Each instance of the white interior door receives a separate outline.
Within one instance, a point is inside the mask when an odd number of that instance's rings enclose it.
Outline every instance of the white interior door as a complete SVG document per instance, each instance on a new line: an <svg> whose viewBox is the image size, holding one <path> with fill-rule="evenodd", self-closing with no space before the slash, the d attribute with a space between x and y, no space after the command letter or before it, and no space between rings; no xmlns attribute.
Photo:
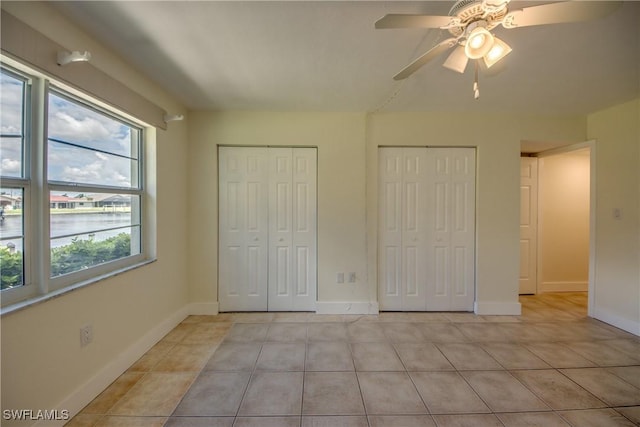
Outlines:
<svg viewBox="0 0 640 427"><path fill-rule="evenodd" d="M268 231L268 160L266 148L249 148L219 147L219 302L221 311L267 311Z"/></svg>
<svg viewBox="0 0 640 427"><path fill-rule="evenodd" d="M472 310L475 297L475 150L464 148L412 148L390 147L379 149L379 288L380 306L382 310L422 311L427 310Z"/></svg>
<svg viewBox="0 0 640 427"><path fill-rule="evenodd" d="M219 147L219 302L221 311L303 311L315 309L316 291L316 148L283 148Z"/></svg>
<svg viewBox="0 0 640 427"><path fill-rule="evenodd" d="M403 191L403 161L404 157L402 148L379 148L379 211L378 218L379 230L378 237L379 241L378 254L379 305L382 310L403 310L403 300L402 245Z"/></svg>
<svg viewBox="0 0 640 427"><path fill-rule="evenodd" d="M521 196L520 211L520 267L519 290L520 294L537 294L537 223L538 201L538 159L533 157L521 157L521 179L520 192Z"/></svg>
<svg viewBox="0 0 640 427"><path fill-rule="evenodd" d="M269 288L268 311L302 311L315 310L316 290L316 150L305 148L270 148L269 153L269 218Z"/></svg>
<svg viewBox="0 0 640 427"><path fill-rule="evenodd" d="M424 262L427 236L426 223L426 152L425 148L381 148L379 153L381 202L379 215L380 233L380 250L379 277L381 281L380 292L380 304L386 310L405 310L424 311L426 307L425 291L426 267Z"/></svg>
<svg viewBox="0 0 640 427"><path fill-rule="evenodd" d="M427 174L427 151L423 148L403 148L402 214L402 254L403 297L402 306L405 311L424 311L426 307L426 290L424 284L427 279L427 266L424 261L428 255L426 243L428 234Z"/></svg>
<svg viewBox="0 0 640 427"><path fill-rule="evenodd" d="M429 273L427 283L427 311L472 311L475 298L475 148L429 148L429 159L428 170L429 174L428 229L427 268Z"/></svg>

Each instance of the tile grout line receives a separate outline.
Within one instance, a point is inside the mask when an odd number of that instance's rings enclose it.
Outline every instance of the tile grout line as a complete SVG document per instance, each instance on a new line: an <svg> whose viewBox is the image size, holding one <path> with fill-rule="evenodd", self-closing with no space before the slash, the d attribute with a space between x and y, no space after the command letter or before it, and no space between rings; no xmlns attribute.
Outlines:
<svg viewBox="0 0 640 427"><path fill-rule="evenodd" d="M249 378L245 387L244 388L242 396L239 402L237 410L235 415L233 424L235 425L237 420L239 416L240 410L250 387L253 381L254 373L256 372L258 361L262 353L263 345L267 336L270 325L268 324L264 339L260 341L260 349L258 353L254 362L252 370L249 374ZM239 324L252 324L250 323L234 322L233 327L228 331L230 332L232 328Z"/></svg>
<svg viewBox="0 0 640 427"><path fill-rule="evenodd" d="M354 374L356 381L358 385L358 389L360 394L360 399L362 403L363 407L364 414L368 427L371 427L369 416L363 394L362 387L360 382L360 378L356 367L355 358L353 354L353 348L351 342L347 342L351 357L351 361L353 365L354 369Z"/></svg>

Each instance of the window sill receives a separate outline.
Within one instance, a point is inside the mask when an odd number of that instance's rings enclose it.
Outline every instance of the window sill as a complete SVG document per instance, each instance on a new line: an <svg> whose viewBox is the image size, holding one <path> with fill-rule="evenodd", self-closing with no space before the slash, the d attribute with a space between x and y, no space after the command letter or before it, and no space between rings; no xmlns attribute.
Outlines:
<svg viewBox="0 0 640 427"><path fill-rule="evenodd" d="M23 310L30 307L59 297L73 291L114 277L127 272L147 265L155 262L158 259L154 258L152 259L144 260L135 264L98 276L88 279L49 293L32 297L25 300L10 304L5 307L0 308L0 317Z"/></svg>

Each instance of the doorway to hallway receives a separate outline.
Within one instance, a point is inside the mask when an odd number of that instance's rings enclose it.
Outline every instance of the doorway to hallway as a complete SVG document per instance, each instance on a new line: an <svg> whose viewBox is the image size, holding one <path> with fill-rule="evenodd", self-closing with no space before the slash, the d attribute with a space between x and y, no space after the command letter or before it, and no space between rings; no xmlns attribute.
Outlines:
<svg viewBox="0 0 640 427"><path fill-rule="evenodd" d="M592 203L593 194L591 149L592 143L588 142L539 152L521 158L521 182L520 245L521 249L520 274L520 295L537 294L549 292L587 292L593 276L592 245L593 210Z"/></svg>

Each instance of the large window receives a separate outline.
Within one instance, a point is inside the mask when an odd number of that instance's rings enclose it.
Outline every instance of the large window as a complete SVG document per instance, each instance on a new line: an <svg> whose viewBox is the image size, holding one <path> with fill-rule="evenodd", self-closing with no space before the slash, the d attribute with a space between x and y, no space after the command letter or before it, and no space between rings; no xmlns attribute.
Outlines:
<svg viewBox="0 0 640 427"><path fill-rule="evenodd" d="M48 98L48 175L50 210L50 275L56 277L141 253L140 210L142 193L140 160L141 130L109 114L104 113L61 92L50 90Z"/></svg>
<svg viewBox="0 0 640 427"><path fill-rule="evenodd" d="M28 192L29 182L25 166L26 152L26 134L29 105L28 99L29 89L29 80L25 76L2 69L0 84L0 166L2 183L0 189L0 264L1 280L0 287L2 291L13 288L24 286L25 282L25 233L24 208L25 196Z"/></svg>
<svg viewBox="0 0 640 427"><path fill-rule="evenodd" d="M46 294L68 286L90 281L138 264L148 258L144 242L146 230L143 217L145 203L144 168L144 127L97 102L35 73L24 72L2 65L0 157L2 181L0 185L0 256L2 305Z"/></svg>

